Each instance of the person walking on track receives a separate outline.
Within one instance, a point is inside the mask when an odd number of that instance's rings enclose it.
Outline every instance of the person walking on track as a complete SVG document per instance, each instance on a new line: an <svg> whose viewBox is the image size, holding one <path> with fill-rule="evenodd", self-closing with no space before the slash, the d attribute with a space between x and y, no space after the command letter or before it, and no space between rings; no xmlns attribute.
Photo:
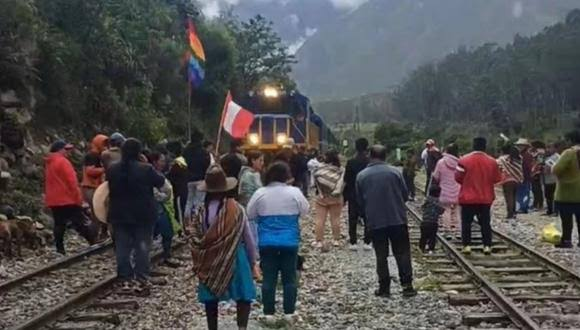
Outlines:
<svg viewBox="0 0 580 330"><path fill-rule="evenodd" d="M410 245L405 202L407 201L408 193L401 172L397 169L386 164L386 147L379 145L375 145L370 150L370 162L367 168L360 172L356 181L357 197L359 205L366 217L366 222L376 255L377 271L379 282L379 287L374 294L381 297L389 297L391 280L388 264L389 245L390 243L398 266L400 282L403 288L403 296L409 297L416 295L412 282L412 269Z"/></svg>
<svg viewBox="0 0 580 330"><path fill-rule="evenodd" d="M66 142L60 140L53 143L50 150L50 154L45 158L45 204L47 208L51 209L54 220L53 234L57 252L64 255L65 254L64 237L66 229L69 224L84 238L91 244L95 244L97 232L91 229L90 220L84 216L82 207L83 199L78 183L76 173L71 163L67 158L74 147Z"/></svg>
<svg viewBox="0 0 580 330"><path fill-rule="evenodd" d="M165 182L164 176L156 171L150 164L140 161L142 149L141 144L138 140L130 138L123 144L121 161L113 164L106 173L109 184L109 203L108 220L112 225L115 244L115 249L117 264L117 274L123 286L123 290L131 290L132 282L136 278L137 284L136 293L144 296L149 294L150 288L149 278L150 272L150 252L154 225L157 219L157 205L153 193L154 188L162 188ZM130 261L133 254L134 266Z"/></svg>
<svg viewBox="0 0 580 330"><path fill-rule="evenodd" d="M543 167L542 182L544 187L544 191L547 207L547 211L545 215L550 216L557 214L557 210L555 208L554 197L557 181L557 177L554 175L552 170L554 165L559 161L560 155L558 152L558 144L554 143L549 144L546 150L546 158Z"/></svg>
<svg viewBox="0 0 580 330"><path fill-rule="evenodd" d="M504 198L506 203L507 215L506 219L511 220L516 219L516 202L518 185L520 185L523 181L523 171L521 157L518 150L512 144L507 144L502 147L502 155L497 160L498 165L502 176L501 184L503 189Z"/></svg>
<svg viewBox="0 0 580 330"><path fill-rule="evenodd" d="M485 153L487 145L486 138L478 137L473 140L473 151L460 159L457 166L456 179L461 186L459 197L459 203L461 207L463 252L466 254L471 254L471 246L472 223L475 217L478 219L481 229L483 244L483 252L486 254L491 254L492 239L491 220L491 206L495 198L494 186L502 180L499 168L495 159Z"/></svg>
<svg viewBox="0 0 580 330"><path fill-rule="evenodd" d="M442 159L438 161L431 179L439 185L440 191L439 201L445 207L445 212L442 218L442 229L446 231L450 231L454 232L459 230L460 226L459 217L460 209L459 211L458 199L460 186L455 179L455 173L457 169L459 150L457 145L453 143L448 145Z"/></svg>
<svg viewBox="0 0 580 330"><path fill-rule="evenodd" d="M359 173L366 168L369 162L368 151L369 141L365 138L360 138L355 141L355 147L357 152L355 156L347 162L345 170L344 181L345 186L344 188L343 195L348 205L348 216L349 236L350 250L357 251L357 227L359 223L359 220L363 218L363 213L359 207L356 196L356 178ZM372 249L368 235L365 229L363 241L365 245L365 249Z"/></svg>
<svg viewBox="0 0 580 330"><path fill-rule="evenodd" d="M256 292L253 278L258 276L256 244L244 208L233 198L228 196L228 192L237 186L237 178L228 177L221 167L216 164L210 166L206 174L205 179L197 189L206 192L205 202L199 206L195 218L187 230L191 235L191 244L193 263L193 271L199 279L198 292L198 300L205 305L208 330L218 330L218 305L220 301L235 301L237 310L237 321L238 329L247 329L252 301L256 299Z"/></svg>
<svg viewBox="0 0 580 330"><path fill-rule="evenodd" d="M559 159L552 169L552 172L557 178L556 190L555 195L556 207L560 215L562 227L562 235L561 242L555 245L558 248L572 248L572 233L574 225L573 221L576 216L577 230L580 234L580 131L576 130L567 135L568 140L572 143L572 147L564 151ZM577 245L580 246L580 241Z"/></svg>
<svg viewBox="0 0 580 330"><path fill-rule="evenodd" d="M403 164L403 175L409 194L409 200L414 202L416 195L415 180L417 168L417 158L414 150L410 148L407 151L405 160Z"/></svg>
<svg viewBox="0 0 580 330"><path fill-rule="evenodd" d="M421 155L421 159L425 167L426 176L427 176L425 188L425 192L429 192L429 187L431 180L432 174L438 161L441 157L441 152L437 147L434 140L430 139L426 141L425 146L426 146Z"/></svg>
<svg viewBox="0 0 580 330"><path fill-rule="evenodd" d="M529 150L531 146L528 140L523 138L519 138L515 144L520 153L520 156L522 161L523 179L522 183L518 185L517 192L517 202L518 206L517 213L527 214L529 210L530 204L530 197L532 178L532 170L534 159Z"/></svg>

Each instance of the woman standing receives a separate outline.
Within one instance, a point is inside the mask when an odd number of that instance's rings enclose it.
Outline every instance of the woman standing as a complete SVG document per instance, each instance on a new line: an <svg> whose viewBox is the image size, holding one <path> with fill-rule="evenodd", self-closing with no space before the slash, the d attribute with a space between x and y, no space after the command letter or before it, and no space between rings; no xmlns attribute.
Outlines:
<svg viewBox="0 0 580 330"><path fill-rule="evenodd" d="M567 137L574 146L564 151L559 159L552 169L552 173L556 175L557 181L555 196L556 205L561 217L562 227L562 238L560 243L555 246L559 248L572 248L572 241L573 219L575 215L579 233L580 233L580 131L576 130L568 134Z"/></svg>
<svg viewBox="0 0 580 330"><path fill-rule="evenodd" d="M246 155L248 162L248 166L242 166L240 173L240 177L238 201L244 206L246 206L255 191L262 187L261 173L263 169L264 161L263 154L259 151L249 151Z"/></svg>
<svg viewBox="0 0 580 330"><path fill-rule="evenodd" d="M162 188L166 179L149 164L140 161L142 149L140 141L133 139L128 139L122 147L122 160L112 165L107 171L107 177L109 184L109 205L108 220L112 224L115 241L115 250L117 262L117 271L118 277L123 283L123 288L128 290L131 281L135 278L138 282L137 294L149 295L150 252L153 227L156 220L157 208L153 193L153 188ZM134 267L131 262L131 256L134 252Z"/></svg>
<svg viewBox="0 0 580 330"><path fill-rule="evenodd" d="M340 217L343 206L343 199L342 195L344 175L344 171L341 167L337 151L328 151L323 162L319 166L314 173L314 180L319 193L315 202L316 217L315 236L316 241L313 243L313 247L318 248L323 247L324 233L326 218L330 217L331 226L333 238L333 245L336 247L340 246Z"/></svg>
<svg viewBox="0 0 580 330"><path fill-rule="evenodd" d="M508 144L502 147L502 155L497 160L502 176L502 180L501 182L503 190L507 211L507 219L516 219L516 203L518 186L522 184L524 179L523 174L523 166L519 151L512 144Z"/></svg>
<svg viewBox="0 0 580 330"><path fill-rule="evenodd" d="M258 276L259 270L256 263L256 246L244 209L232 198L226 193L237 186L237 178L226 178L226 174L219 165L211 165L198 189L206 192L205 203L199 207L195 218L190 225L192 254L193 260L193 271L199 277L198 297L200 302L205 304L207 323L210 330L218 329L218 302L223 301L234 300L237 304L237 324L239 329L246 329L250 313L251 303L256 297L255 288L252 275Z"/></svg>
<svg viewBox="0 0 580 330"><path fill-rule="evenodd" d="M459 192L461 187L455 179L456 168L459 160L458 156L459 154L457 145L452 143L448 145L442 158L436 164L432 177L438 183L441 190L439 198L439 202L443 205L445 212L442 219L442 226L443 230L455 232L460 231L459 210L458 200Z"/></svg>
<svg viewBox="0 0 580 330"><path fill-rule="evenodd" d="M281 273L283 289L283 305L286 321L292 323L296 320L297 276L298 251L300 243L300 231L299 218L306 215L309 209L309 203L298 188L288 185L291 175L288 164L278 161L270 165L265 175L265 186L257 190L249 201L247 209L249 218L257 219L258 226L261 267L263 273L262 292L262 298L264 317L264 321L269 324L275 320L276 288L278 280L278 273Z"/></svg>

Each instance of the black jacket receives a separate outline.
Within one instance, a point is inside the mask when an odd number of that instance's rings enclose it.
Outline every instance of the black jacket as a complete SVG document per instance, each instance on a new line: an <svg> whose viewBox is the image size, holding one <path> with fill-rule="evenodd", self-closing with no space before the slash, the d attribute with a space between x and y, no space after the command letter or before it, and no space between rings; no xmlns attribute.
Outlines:
<svg viewBox="0 0 580 330"><path fill-rule="evenodd" d="M296 153L298 154L293 154L291 158L290 159L290 164L289 164L291 169L292 175L296 180L300 180L304 178L308 171L308 165L307 167L308 160L306 156L302 153Z"/></svg>
<svg viewBox="0 0 580 330"><path fill-rule="evenodd" d="M211 161L211 157L209 153L199 145L191 145L191 144L186 147L184 151L183 156L187 164L189 175L188 181L192 182L204 180L207 170L210 165Z"/></svg>
<svg viewBox="0 0 580 330"><path fill-rule="evenodd" d="M369 163L369 159L367 155L363 153L361 154L359 153L353 158L348 161L346 166L344 180L345 185L343 194L345 199L348 201L356 202L355 187L356 189L356 178L359 173L367 167Z"/></svg>
<svg viewBox="0 0 580 330"><path fill-rule="evenodd" d="M116 224L138 224L153 225L157 216L156 202L153 193L153 188L161 188L164 184L165 180L164 176L156 171L151 165L134 161L127 163L119 162L114 164L108 169L106 174L109 184L109 210L108 217L109 223Z"/></svg>

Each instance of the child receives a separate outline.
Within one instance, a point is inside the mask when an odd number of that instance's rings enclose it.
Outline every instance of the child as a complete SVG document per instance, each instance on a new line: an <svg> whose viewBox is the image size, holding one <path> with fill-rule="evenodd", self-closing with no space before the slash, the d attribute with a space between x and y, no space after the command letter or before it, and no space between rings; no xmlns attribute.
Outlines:
<svg viewBox="0 0 580 330"><path fill-rule="evenodd" d="M437 232L439 219L445 210L439 201L439 197L441 190L437 184L430 184L429 195L426 199L422 207L423 212L422 216L421 231L421 236L419 244L419 247L424 254L427 249L431 254L435 249Z"/></svg>

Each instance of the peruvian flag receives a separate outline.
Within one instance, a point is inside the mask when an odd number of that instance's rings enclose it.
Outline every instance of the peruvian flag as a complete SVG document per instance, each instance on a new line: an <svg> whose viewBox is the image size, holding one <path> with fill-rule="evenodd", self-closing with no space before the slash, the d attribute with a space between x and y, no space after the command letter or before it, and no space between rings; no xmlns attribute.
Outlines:
<svg viewBox="0 0 580 330"><path fill-rule="evenodd" d="M224 130L228 132L232 137L237 138L243 138L249 131L251 126L254 119L254 115L249 111L243 108L237 104L232 100L231 93L228 91L223 111L222 116L221 124Z"/></svg>

